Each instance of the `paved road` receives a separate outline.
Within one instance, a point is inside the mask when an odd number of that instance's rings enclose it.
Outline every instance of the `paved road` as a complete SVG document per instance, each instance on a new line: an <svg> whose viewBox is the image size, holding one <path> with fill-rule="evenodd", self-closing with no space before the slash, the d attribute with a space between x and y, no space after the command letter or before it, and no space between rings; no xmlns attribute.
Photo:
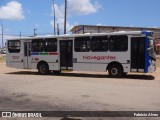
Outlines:
<svg viewBox="0 0 160 120"><path fill-rule="evenodd" d="M110 78L104 73L85 73L75 72L63 73L60 75L50 75L44 76L38 75L37 71L30 71L14 69L6 68L4 63L0 65L2 69L0 69L0 111L8 111L12 110L25 111L83 111L160 111L160 80L155 79L155 77L151 75L147 74L146 75L142 74L137 75L133 74L129 74L123 79L116 79ZM101 120L102 118L82 118L80 119L87 120ZM152 118L142 118L146 120L150 120ZM120 118L123 119L135 119L133 118ZM47 120L52 118L42 118ZM112 118L104 118L102 119L110 119L114 119ZM61 118L53 118L59 120ZM116 120L119 120L119 118L114 118Z"/></svg>

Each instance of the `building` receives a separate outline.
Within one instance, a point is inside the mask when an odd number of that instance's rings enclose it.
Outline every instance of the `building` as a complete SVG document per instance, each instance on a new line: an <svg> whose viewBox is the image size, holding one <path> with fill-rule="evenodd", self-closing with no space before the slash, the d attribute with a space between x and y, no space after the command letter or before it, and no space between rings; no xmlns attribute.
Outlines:
<svg viewBox="0 0 160 120"><path fill-rule="evenodd" d="M155 41L154 41L157 54L160 54L160 28L152 28L136 27L131 27L115 26L102 26L86 25L78 25L76 26L75 26L70 30L72 34L78 34L93 33L106 33L110 32L123 31L153 31L154 33L154 35Z"/></svg>

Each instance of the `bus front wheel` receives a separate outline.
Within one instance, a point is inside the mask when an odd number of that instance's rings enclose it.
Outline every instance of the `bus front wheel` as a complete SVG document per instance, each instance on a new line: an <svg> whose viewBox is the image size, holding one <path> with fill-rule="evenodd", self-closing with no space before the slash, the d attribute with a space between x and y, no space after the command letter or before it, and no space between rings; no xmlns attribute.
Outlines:
<svg viewBox="0 0 160 120"><path fill-rule="evenodd" d="M123 70L122 66L117 64L114 64L110 66L108 70L109 74L109 76L113 77L118 78L123 76Z"/></svg>
<svg viewBox="0 0 160 120"><path fill-rule="evenodd" d="M38 67L38 71L41 75L45 75L49 73L49 66L48 65L43 63L44 64L40 64Z"/></svg>

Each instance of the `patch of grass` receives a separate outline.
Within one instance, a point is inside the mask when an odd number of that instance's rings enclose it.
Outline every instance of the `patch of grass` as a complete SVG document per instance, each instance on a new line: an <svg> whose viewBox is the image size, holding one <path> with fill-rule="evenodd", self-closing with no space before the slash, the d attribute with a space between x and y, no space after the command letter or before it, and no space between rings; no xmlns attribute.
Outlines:
<svg viewBox="0 0 160 120"><path fill-rule="evenodd" d="M0 59L0 63L1 63L5 62L6 58L5 56L1 56Z"/></svg>

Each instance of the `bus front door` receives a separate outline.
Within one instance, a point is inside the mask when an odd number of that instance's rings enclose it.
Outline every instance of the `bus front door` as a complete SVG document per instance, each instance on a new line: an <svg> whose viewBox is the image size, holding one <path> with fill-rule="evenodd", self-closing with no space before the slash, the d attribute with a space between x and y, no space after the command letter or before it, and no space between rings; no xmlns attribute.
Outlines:
<svg viewBox="0 0 160 120"><path fill-rule="evenodd" d="M71 40L61 40L60 43L60 68L63 69L67 69L65 70L72 69L73 65L73 41Z"/></svg>
<svg viewBox="0 0 160 120"><path fill-rule="evenodd" d="M135 38L131 38L131 72L144 72L145 64L145 38L143 37L133 37Z"/></svg>
<svg viewBox="0 0 160 120"><path fill-rule="evenodd" d="M25 70L26 69L31 69L31 42L24 42L24 60L23 61Z"/></svg>

